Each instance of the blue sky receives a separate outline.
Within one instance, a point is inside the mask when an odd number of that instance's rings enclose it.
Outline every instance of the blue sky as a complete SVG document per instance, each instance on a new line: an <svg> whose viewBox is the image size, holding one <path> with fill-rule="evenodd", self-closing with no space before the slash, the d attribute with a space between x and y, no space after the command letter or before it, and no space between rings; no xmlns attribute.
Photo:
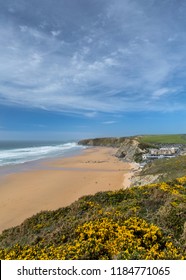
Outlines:
<svg viewBox="0 0 186 280"><path fill-rule="evenodd" d="M14 140L37 139L63 140L107 136L120 136L142 134L173 133L185 133L186 121L186 17L186 2L182 0L55 0L0 0L0 139L10 139Z"/></svg>

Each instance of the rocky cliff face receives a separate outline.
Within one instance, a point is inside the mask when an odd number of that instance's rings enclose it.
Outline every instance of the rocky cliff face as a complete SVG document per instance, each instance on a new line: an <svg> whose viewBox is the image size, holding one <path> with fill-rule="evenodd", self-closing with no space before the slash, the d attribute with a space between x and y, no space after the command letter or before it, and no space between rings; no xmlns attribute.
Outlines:
<svg viewBox="0 0 186 280"><path fill-rule="evenodd" d="M101 146L114 147L118 148L118 150L116 154L116 157L123 159L127 161L133 161L140 162L142 157L142 154L146 152L146 150L144 146L139 142L137 138L133 137L122 137L120 138L102 138L88 139L82 140L77 143L81 145L94 146Z"/></svg>
<svg viewBox="0 0 186 280"><path fill-rule="evenodd" d="M158 183L162 181L161 178L162 180L162 174L158 174L154 175L151 174L147 175L140 175L140 171L139 173L134 175L131 179L131 185L134 186L141 186L149 184Z"/></svg>
<svg viewBox="0 0 186 280"><path fill-rule="evenodd" d="M133 162L140 162L142 159L143 152L144 153L148 152L148 149L152 147L150 144L146 143L140 143L137 137L123 137L121 138L102 138L88 139L79 141L79 144L83 145L92 146L100 146L115 147L119 149L117 151L115 156L126 161ZM131 179L131 185L135 186L144 185L152 183L161 182L163 178L164 179L165 179L162 173L162 168L159 168L157 174L153 174L154 172L157 168L151 168L153 172L148 172L148 171L150 167L148 167L155 163L152 163L141 169L136 170L134 175ZM146 170L147 168L147 172L145 172Z"/></svg>
<svg viewBox="0 0 186 280"><path fill-rule="evenodd" d="M122 158L128 161L132 161L139 162L141 161L142 154L146 152L146 150L140 148L140 144L138 140L134 139L125 139L125 140L121 145L116 154L116 155L118 158Z"/></svg>

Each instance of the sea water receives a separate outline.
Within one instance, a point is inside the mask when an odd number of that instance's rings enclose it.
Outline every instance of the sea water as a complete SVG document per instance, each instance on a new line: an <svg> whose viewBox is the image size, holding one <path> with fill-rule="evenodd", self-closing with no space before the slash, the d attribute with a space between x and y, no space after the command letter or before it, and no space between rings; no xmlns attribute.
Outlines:
<svg viewBox="0 0 186 280"><path fill-rule="evenodd" d="M81 151L84 147L79 145L75 142L70 141L68 142L34 142L20 141L16 142L10 141L0 141L0 166L8 166L17 165L25 163L32 162L37 160L53 158L58 157L67 157L71 155L75 154Z"/></svg>

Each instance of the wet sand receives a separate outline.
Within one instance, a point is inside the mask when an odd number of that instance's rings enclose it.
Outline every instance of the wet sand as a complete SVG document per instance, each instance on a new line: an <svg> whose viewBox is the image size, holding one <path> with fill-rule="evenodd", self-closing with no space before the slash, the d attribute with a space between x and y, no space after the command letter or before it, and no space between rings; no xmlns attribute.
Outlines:
<svg viewBox="0 0 186 280"><path fill-rule="evenodd" d="M73 157L51 160L41 163L37 168L2 177L0 181L0 232L3 230L20 224L27 218L43 210L54 210L70 204L79 198L84 195L94 194L99 191L115 190L130 187L130 178L133 174L134 165L130 163L126 163L121 161L114 156L116 150L113 148L91 148L84 151L81 155L77 155Z"/></svg>

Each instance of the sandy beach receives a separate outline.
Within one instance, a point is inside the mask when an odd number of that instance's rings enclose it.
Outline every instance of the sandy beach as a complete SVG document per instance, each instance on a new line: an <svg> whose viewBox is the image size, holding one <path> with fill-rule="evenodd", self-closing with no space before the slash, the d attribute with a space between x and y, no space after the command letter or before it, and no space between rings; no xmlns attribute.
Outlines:
<svg viewBox="0 0 186 280"><path fill-rule="evenodd" d="M28 171L14 174L1 178L0 183L0 233L3 230L21 223L27 218L43 210L54 210L70 204L79 198L84 195L94 194L99 191L115 190L130 187L130 178L133 173L134 165L130 163L126 163L121 161L114 156L116 150L113 148L91 148L85 150L81 155L65 158L46 161L41 163L38 169L32 169Z"/></svg>

